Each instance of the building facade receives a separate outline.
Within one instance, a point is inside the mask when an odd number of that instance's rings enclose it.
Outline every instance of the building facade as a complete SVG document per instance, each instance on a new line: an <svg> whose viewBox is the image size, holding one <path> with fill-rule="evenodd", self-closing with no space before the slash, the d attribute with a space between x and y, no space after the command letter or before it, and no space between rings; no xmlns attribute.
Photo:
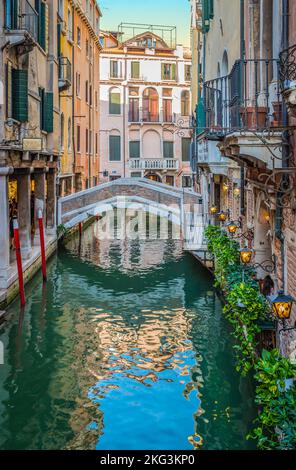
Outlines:
<svg viewBox="0 0 296 470"><path fill-rule="evenodd" d="M190 127L191 105L190 87L191 75L191 56L189 50L175 44L175 27L160 28L142 25L125 24L120 26L118 33L101 33L103 49L101 53L100 78L101 123L100 129L101 182L123 177L145 177L167 184L188 187L192 187L192 174L190 166L190 154L191 132Z"/></svg>
<svg viewBox="0 0 296 470"><path fill-rule="evenodd" d="M205 203L204 210L208 222L210 206L215 206L218 211L224 210L228 218L239 222L242 234L247 235L247 240L241 236L241 244L248 243L255 252L254 262L259 264L257 271L258 281L263 280L268 274L272 276L276 292L282 289L287 293L295 295L295 249L294 242L295 226L294 209L295 166L293 105L296 75L292 73L295 62L295 34L294 30L295 14L293 3L285 0L245 0L239 3L228 0L205 0L196 3L197 23L201 36L198 50L203 50L198 63L203 76L199 91L200 95L196 117L195 154L192 162L196 169ZM295 331L278 337L280 349L287 355L295 354ZM295 311L289 323L295 323ZM232 27L233 22L241 27Z"/></svg>
<svg viewBox="0 0 296 470"><path fill-rule="evenodd" d="M1 303L6 297L8 288L15 284L17 277L13 236L12 219L17 218L19 226L21 246L25 269L32 264L40 252L39 243L38 214L41 209L45 221L47 250L50 250L56 236L56 181L59 153L59 116L57 22L57 0L46 1L38 0L4 0L0 12L0 199L1 222L0 239L0 283Z"/></svg>
<svg viewBox="0 0 296 470"><path fill-rule="evenodd" d="M59 0L58 34L59 52L59 96L61 113L60 118L60 148L61 156L59 177L60 181L60 195L67 195L73 192L91 187L98 183L99 169L99 58L100 49L99 34L101 12L95 0Z"/></svg>

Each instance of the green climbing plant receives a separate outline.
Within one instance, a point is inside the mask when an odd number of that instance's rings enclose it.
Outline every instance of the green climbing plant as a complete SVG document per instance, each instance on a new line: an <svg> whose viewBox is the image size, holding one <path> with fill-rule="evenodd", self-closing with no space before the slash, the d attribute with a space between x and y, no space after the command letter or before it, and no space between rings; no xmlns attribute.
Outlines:
<svg viewBox="0 0 296 470"><path fill-rule="evenodd" d="M255 428L248 437L256 440L257 444L260 449L269 450L279 449L288 450L296 448L296 389L295 385L296 371L296 365L291 363L289 360L281 355L277 349L270 351L263 350L262 357L255 363L255 378L258 384L256 388L256 403L258 404L260 412L255 421Z"/></svg>

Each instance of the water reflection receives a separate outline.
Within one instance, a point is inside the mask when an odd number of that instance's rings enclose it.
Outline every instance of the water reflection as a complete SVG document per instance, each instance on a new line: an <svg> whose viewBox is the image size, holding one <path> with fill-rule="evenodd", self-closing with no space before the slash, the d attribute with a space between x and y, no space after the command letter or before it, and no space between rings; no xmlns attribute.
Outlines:
<svg viewBox="0 0 296 470"><path fill-rule="evenodd" d="M211 280L189 255L183 255L181 240L98 240L96 233L97 228L94 224L84 232L82 241L75 237L49 268L49 281L45 290L41 291L37 278L31 286L31 295L21 325L18 321L16 303L11 308L12 317L2 334L9 353L8 361L0 371L0 402L1 448L134 449L190 449L194 448L235 449L248 448L245 439L252 417L252 390L249 383L241 380L235 371L228 327L221 316L221 306L212 289Z"/></svg>

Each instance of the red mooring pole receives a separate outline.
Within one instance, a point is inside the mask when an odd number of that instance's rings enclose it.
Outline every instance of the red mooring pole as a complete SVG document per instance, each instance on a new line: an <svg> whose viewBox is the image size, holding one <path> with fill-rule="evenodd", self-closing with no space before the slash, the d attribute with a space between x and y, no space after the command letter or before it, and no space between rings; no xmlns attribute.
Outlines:
<svg viewBox="0 0 296 470"><path fill-rule="evenodd" d="M17 265L18 273L19 285L20 303L22 307L25 306L25 302L24 283L23 278L22 259L20 246L19 231L18 221L17 219L13 219L13 226L14 238L16 253Z"/></svg>
<svg viewBox="0 0 296 470"><path fill-rule="evenodd" d="M47 279L46 260L45 247L44 233L43 220L43 216L41 208L40 210L39 208L38 215L39 228L40 240L41 257L42 261L42 267L43 281L45 282Z"/></svg>

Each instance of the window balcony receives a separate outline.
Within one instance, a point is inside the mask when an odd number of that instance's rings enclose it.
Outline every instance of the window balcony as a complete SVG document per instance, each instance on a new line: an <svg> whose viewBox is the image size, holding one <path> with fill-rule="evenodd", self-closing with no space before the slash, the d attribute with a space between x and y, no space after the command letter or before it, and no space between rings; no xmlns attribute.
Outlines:
<svg viewBox="0 0 296 470"><path fill-rule="evenodd" d="M282 123L282 105L278 78L279 74L278 60L273 59L260 59L256 60L237 60L234 65L229 75L205 82L204 87L205 125L208 132L216 134L216 133L224 135L235 130L253 130L262 131L266 129L280 127Z"/></svg>
<svg viewBox="0 0 296 470"><path fill-rule="evenodd" d="M287 106L288 111L291 116L296 117L296 44L287 49L282 51L280 55L279 73L280 79L281 92Z"/></svg>
<svg viewBox="0 0 296 470"><path fill-rule="evenodd" d="M22 46L23 50L19 48L19 53L25 53L30 51L37 44L38 34L38 14L36 11L27 0L19 0L19 2L13 2L9 0L5 0L5 33L9 38L9 47Z"/></svg>
<svg viewBox="0 0 296 470"><path fill-rule="evenodd" d="M160 121L159 113L153 113L145 111L143 111L143 113L142 122L157 123L161 122Z"/></svg>
<svg viewBox="0 0 296 470"><path fill-rule="evenodd" d="M268 170L281 165L281 137L283 120L282 115L282 102L279 78L279 62L275 59L255 59L253 60L237 60L234 65L229 75L211 80L204 83L203 98L204 110L203 129L198 129L201 137L205 135L209 138L218 138L222 141L218 145L222 154L238 162L243 159L248 163L263 163Z"/></svg>
<svg viewBox="0 0 296 470"><path fill-rule="evenodd" d="M135 111L129 111L128 115L128 119L129 123L139 123L140 121L140 116L139 111L133 110Z"/></svg>
<svg viewBox="0 0 296 470"><path fill-rule="evenodd" d="M67 89L71 86L72 80L72 71L71 64L68 58L66 57L59 57L59 75L58 80L59 90L62 91Z"/></svg>
<svg viewBox="0 0 296 470"><path fill-rule="evenodd" d="M179 161L176 159L156 159L150 158L152 159L130 159L129 162L129 166L130 170L178 170L179 168Z"/></svg>

